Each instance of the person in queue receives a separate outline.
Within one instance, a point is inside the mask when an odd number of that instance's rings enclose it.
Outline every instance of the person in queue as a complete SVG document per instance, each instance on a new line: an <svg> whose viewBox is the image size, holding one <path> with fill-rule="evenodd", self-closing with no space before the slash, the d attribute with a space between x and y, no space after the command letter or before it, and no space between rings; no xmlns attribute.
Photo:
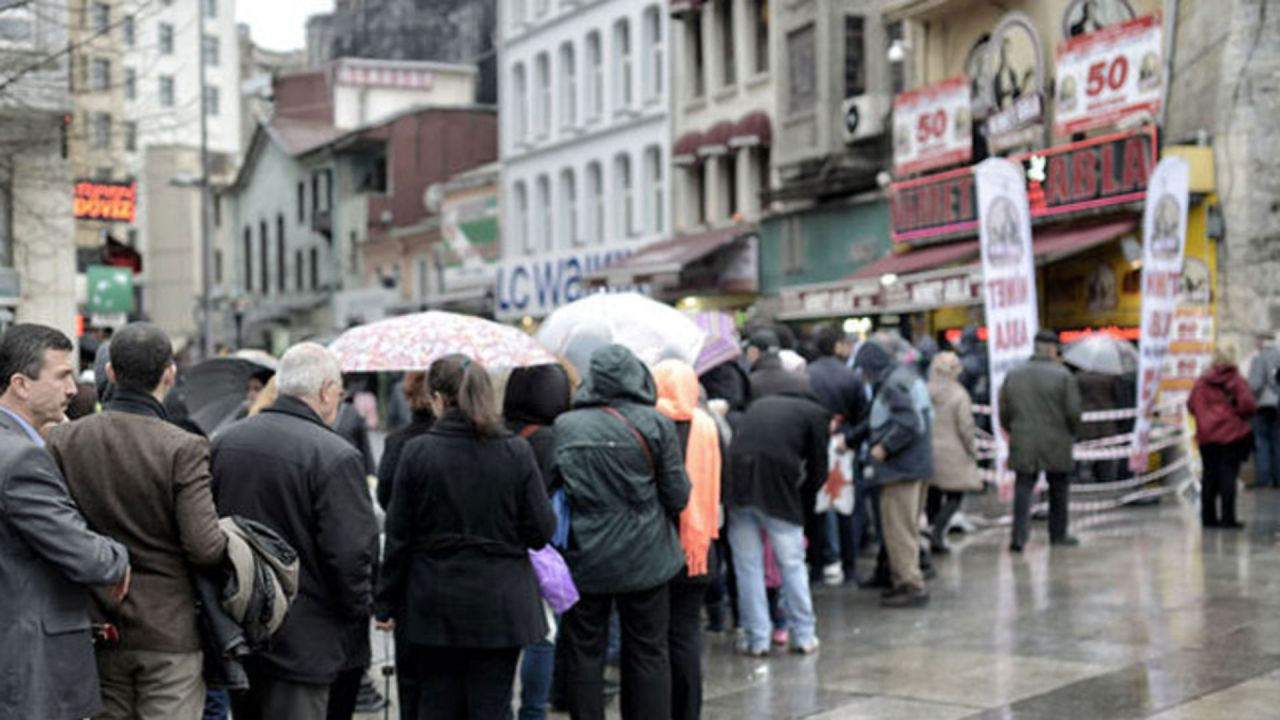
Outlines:
<svg viewBox="0 0 1280 720"><path fill-rule="evenodd" d="M1186 404L1196 421L1196 440L1202 458L1201 509L1202 527L1210 528L1240 529L1244 527L1237 517L1235 502L1240 467L1250 454L1253 440L1250 422L1256 411L1256 401L1250 387L1235 364L1236 348L1228 341L1222 341L1215 346L1212 365L1196 380Z"/></svg>

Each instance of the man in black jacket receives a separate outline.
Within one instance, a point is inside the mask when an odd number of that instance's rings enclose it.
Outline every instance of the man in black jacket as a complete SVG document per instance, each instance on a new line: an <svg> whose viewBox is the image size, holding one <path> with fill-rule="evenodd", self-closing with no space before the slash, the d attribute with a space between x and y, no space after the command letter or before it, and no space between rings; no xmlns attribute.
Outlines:
<svg viewBox="0 0 1280 720"><path fill-rule="evenodd" d="M228 426L213 443L211 464L219 513L256 519L279 533L300 555L299 593L270 649L247 662L252 690L232 701L236 720L319 720L325 717L330 686L343 668L350 667L357 633L367 633L371 611L371 579L377 528L360 453L331 429L342 397L342 380L335 358L321 345L303 342L284 353L277 376L279 400L257 416Z"/></svg>
<svg viewBox="0 0 1280 720"><path fill-rule="evenodd" d="M747 358L751 364L750 383L750 392L752 401L771 395L784 394L812 396L812 388L808 379L803 373L788 372L783 366L778 336L773 330L758 330L751 335L748 345Z"/></svg>

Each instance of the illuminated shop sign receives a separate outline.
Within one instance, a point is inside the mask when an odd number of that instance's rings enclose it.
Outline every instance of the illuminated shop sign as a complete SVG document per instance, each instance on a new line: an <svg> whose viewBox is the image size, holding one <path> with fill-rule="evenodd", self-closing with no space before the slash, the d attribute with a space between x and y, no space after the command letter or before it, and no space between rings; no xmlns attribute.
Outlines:
<svg viewBox="0 0 1280 720"><path fill-rule="evenodd" d="M73 217L77 219L132 223L135 217L136 205L136 183L112 183L83 181L76 184L74 190Z"/></svg>

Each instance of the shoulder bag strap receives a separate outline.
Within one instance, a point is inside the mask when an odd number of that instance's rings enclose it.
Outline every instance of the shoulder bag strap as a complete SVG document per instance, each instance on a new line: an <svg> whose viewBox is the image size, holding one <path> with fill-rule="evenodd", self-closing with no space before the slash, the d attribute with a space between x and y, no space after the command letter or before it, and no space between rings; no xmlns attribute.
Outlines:
<svg viewBox="0 0 1280 720"><path fill-rule="evenodd" d="M637 429L633 423L614 407L605 405L600 408L627 426L635 437L639 444L643 452L651 472L656 473L656 467L654 463L648 443L641 432Z"/></svg>

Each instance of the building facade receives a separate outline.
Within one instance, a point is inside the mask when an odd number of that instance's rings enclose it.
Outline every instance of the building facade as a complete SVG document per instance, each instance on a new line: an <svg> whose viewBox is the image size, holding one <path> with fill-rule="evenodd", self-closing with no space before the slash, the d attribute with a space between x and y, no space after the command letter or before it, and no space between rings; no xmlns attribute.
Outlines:
<svg viewBox="0 0 1280 720"><path fill-rule="evenodd" d="M539 317L584 293L583 276L669 236L672 227L669 15L663 2L638 3L613 0L585 4L553 3L546 0L504 0L500 7L500 88L502 223L503 262L497 283L496 314L501 318Z"/></svg>

